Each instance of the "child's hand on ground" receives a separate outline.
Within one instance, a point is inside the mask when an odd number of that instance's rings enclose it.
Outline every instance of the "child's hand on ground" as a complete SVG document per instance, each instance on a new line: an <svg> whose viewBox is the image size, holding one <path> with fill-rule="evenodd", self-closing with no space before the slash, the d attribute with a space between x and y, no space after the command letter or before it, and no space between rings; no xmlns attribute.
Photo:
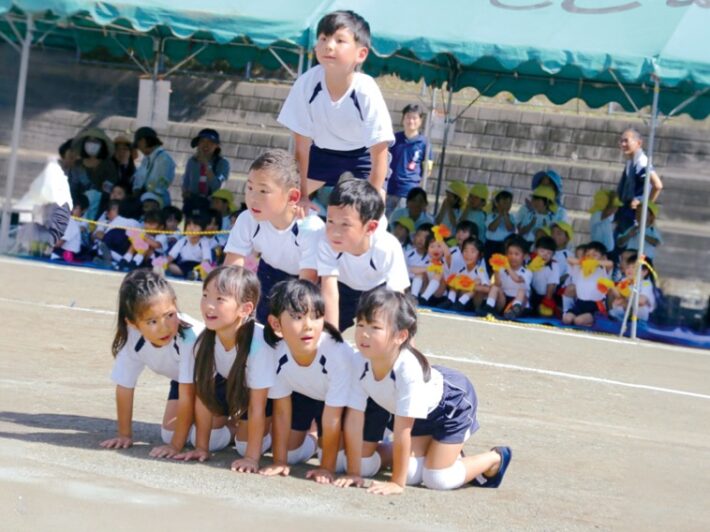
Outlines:
<svg viewBox="0 0 710 532"><path fill-rule="evenodd" d="M133 441L131 437L122 436L118 436L113 438L102 441L99 445L103 448L110 449L125 449L130 447L133 445Z"/></svg>
<svg viewBox="0 0 710 532"><path fill-rule="evenodd" d="M173 458L177 460L187 461L196 460L200 462L204 462L210 459L211 455L210 455L209 451L202 449L194 449L194 450L174 455Z"/></svg>
<svg viewBox="0 0 710 532"><path fill-rule="evenodd" d="M149 454L151 457L158 458L172 458L181 452L171 445L167 444L160 446L154 447Z"/></svg>
<svg viewBox="0 0 710 532"><path fill-rule="evenodd" d="M334 482L335 487L346 488L352 486L360 488L364 486L365 481L362 477L355 475L348 475L337 478Z"/></svg>
<svg viewBox="0 0 710 532"><path fill-rule="evenodd" d="M280 463L276 462L270 466L265 467L259 470L259 474L266 476L290 476L290 467L288 464Z"/></svg>
<svg viewBox="0 0 710 532"><path fill-rule="evenodd" d="M367 491L374 494L387 495L400 494L404 492L404 487L400 486L400 485L393 482L384 482L374 481Z"/></svg>
<svg viewBox="0 0 710 532"><path fill-rule="evenodd" d="M247 473L259 473L259 465L258 461L252 459L247 457L243 457L245 458L238 459L232 462L231 466L231 470L236 472Z"/></svg>
<svg viewBox="0 0 710 532"><path fill-rule="evenodd" d="M334 477L332 472L326 469L322 468L317 468L307 472L306 478L314 480L318 483L326 484L330 484L334 482Z"/></svg>

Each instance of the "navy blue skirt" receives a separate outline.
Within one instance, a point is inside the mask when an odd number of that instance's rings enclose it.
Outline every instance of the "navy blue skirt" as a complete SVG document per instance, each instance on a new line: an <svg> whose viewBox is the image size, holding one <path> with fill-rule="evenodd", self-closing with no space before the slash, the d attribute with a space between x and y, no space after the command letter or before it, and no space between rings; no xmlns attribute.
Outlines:
<svg viewBox="0 0 710 532"><path fill-rule="evenodd" d="M371 157L369 151L365 147L349 151L339 151L320 148L313 144L310 149L308 171L308 177L314 180L324 182L325 186L335 186L341 175L345 172L350 172L357 178L367 179L370 175L371 171Z"/></svg>

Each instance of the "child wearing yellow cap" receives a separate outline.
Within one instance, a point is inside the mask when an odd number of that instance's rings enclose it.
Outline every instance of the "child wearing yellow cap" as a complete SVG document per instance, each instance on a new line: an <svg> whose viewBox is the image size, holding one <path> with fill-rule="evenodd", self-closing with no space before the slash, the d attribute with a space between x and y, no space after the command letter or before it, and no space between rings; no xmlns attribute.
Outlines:
<svg viewBox="0 0 710 532"><path fill-rule="evenodd" d="M524 238L527 242L532 243L545 234L544 230L557 221L562 221L559 216L559 212L557 207L555 190L551 187L546 185L540 185L534 189L531 198L529 207L525 209L521 208L519 213L517 222L518 234Z"/></svg>
<svg viewBox="0 0 710 532"><path fill-rule="evenodd" d="M662 237L660 232L655 225L656 218L659 213L659 207L653 202L649 202L648 207L647 224L645 238L644 255L649 259L655 259L656 249L662 242ZM639 248L639 234L642 209L638 208L636 211L636 218L634 224L617 237L617 246L627 252L636 252Z"/></svg>
<svg viewBox="0 0 710 532"><path fill-rule="evenodd" d="M478 227L478 239L485 244L486 222L486 215L485 208L488 202L489 194L488 187L484 184L479 183L472 186L468 194L468 198L459 221L467 220L473 222Z"/></svg>
<svg viewBox="0 0 710 532"><path fill-rule="evenodd" d="M466 204L468 196L468 187L461 181L452 181L447 184L445 196L438 213L436 217L436 225L442 224L447 226L449 231L453 233L461 215L461 213Z"/></svg>
<svg viewBox="0 0 710 532"><path fill-rule="evenodd" d="M591 215L590 218L590 237L591 241L597 241L603 243L610 254L615 249L614 228L614 219L615 215L622 203L616 195L616 191L609 189L602 189L597 191L593 198L592 206L589 211Z"/></svg>

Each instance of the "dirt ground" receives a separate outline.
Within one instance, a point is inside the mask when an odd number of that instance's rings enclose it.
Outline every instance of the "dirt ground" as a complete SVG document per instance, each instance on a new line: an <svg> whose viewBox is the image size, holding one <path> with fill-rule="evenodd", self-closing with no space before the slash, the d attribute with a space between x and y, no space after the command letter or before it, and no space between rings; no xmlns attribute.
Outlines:
<svg viewBox="0 0 710 532"><path fill-rule="evenodd" d="M407 530L538 529L647 529L710 530L710 465L710 352L666 346L432 314L422 314L417 345L436 362L465 371L477 388L481 429L469 441L465 450L470 453L499 444L511 445L515 456L500 490L467 488L445 493L410 487L402 497L382 498L356 489L340 490L305 480L306 467L296 469L290 479L270 479L229 472L234 451L221 451L207 464L187 464L149 458L148 452L159 439L159 425L168 387L164 378L145 371L136 393L134 432L139 443L127 451L100 450L97 443L113 434L115 427L114 391L109 376L112 360L110 351L119 274L57 267L0 257L0 508L4 530L192 530L202 528L254 526L260 530L383 529ZM197 318L200 289L197 283L175 283L181 309Z"/></svg>

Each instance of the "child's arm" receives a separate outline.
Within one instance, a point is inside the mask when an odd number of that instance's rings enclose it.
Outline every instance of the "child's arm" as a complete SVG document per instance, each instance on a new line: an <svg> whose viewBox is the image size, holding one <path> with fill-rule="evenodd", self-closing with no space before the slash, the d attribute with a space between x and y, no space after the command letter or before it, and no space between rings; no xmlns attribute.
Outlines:
<svg viewBox="0 0 710 532"><path fill-rule="evenodd" d="M660 242L660 239L654 237L649 235L647 231L645 237L645 241L653 246L657 246Z"/></svg>
<svg viewBox="0 0 710 532"><path fill-rule="evenodd" d="M132 413L133 407L134 389L116 385L117 422L118 436L101 442L99 446L109 449L118 449L131 447L133 443L132 438Z"/></svg>
<svg viewBox="0 0 710 532"><path fill-rule="evenodd" d="M521 220L517 227L518 227L518 232L520 235L524 235L531 231L535 224L535 217L533 214L530 218L529 223L525 224L524 223L522 219Z"/></svg>
<svg viewBox="0 0 710 532"><path fill-rule="evenodd" d="M312 142L311 138L295 133L294 132L295 158L300 177L301 202L308 202L308 197L309 193L308 186L308 172L310 149Z"/></svg>
<svg viewBox="0 0 710 532"><path fill-rule="evenodd" d="M505 211L507 212L502 213L501 217L503 218L506 229L511 232L514 231L515 227L511 217L509 211Z"/></svg>
<svg viewBox="0 0 710 532"><path fill-rule="evenodd" d="M639 230L638 226L633 226L633 227L617 237L617 247L624 247L628 242L631 238L637 234Z"/></svg>
<svg viewBox="0 0 710 532"><path fill-rule="evenodd" d="M556 283L552 283L547 285L545 298L554 299L557 288L557 284Z"/></svg>
<svg viewBox="0 0 710 532"><path fill-rule="evenodd" d="M223 264L225 266L229 266L233 265L238 266L244 266L245 260L245 256L236 253L226 252Z"/></svg>
<svg viewBox="0 0 710 532"><path fill-rule="evenodd" d="M288 451L288 443L292 414L292 408L291 395L282 398L273 400L272 441L273 465L264 468L260 470L260 474L268 476L277 476L275 475L288 476L290 473L290 468L287 461Z"/></svg>
<svg viewBox="0 0 710 532"><path fill-rule="evenodd" d="M375 481L367 492L372 493L385 495L394 494L401 494L404 490L406 483L410 454L411 456L411 433L414 423L414 418L399 416L395 416L394 427L393 459L391 481L387 482L379 482Z"/></svg>
<svg viewBox="0 0 710 532"><path fill-rule="evenodd" d="M247 449L244 457L233 461L231 467L232 471L251 473L257 473L259 469L259 462L261 455L262 442L266 431L266 407L268 395L268 388L262 389L250 389L249 394L247 429Z"/></svg>
<svg viewBox="0 0 710 532"><path fill-rule="evenodd" d="M504 220L504 216L499 213L496 213L496 217L495 218L488 226L488 230L492 231L493 232L497 230L500 225Z"/></svg>
<svg viewBox="0 0 710 532"><path fill-rule="evenodd" d="M370 147L371 161L371 171L369 181L379 193L384 194L383 188L389 167L389 161L388 142L381 142Z"/></svg>
<svg viewBox="0 0 710 532"><path fill-rule="evenodd" d="M325 305L325 320L337 327L339 323L339 294L337 277L333 276L323 276L321 279L321 293L322 293Z"/></svg>
<svg viewBox="0 0 710 532"><path fill-rule="evenodd" d="M347 475L339 478L335 482L336 487L347 487L351 486L360 487L364 484L361 474L361 465L365 416L364 412L353 408L348 408L345 414L344 433L344 442L347 461Z"/></svg>
<svg viewBox="0 0 710 532"><path fill-rule="evenodd" d="M343 412L343 407L336 407L325 405L322 416L322 428L323 432L321 445L322 451L322 455L320 467L307 472L306 478L314 480L319 483L329 484L334 481L334 476L337 456L339 449L342 425L341 423Z"/></svg>
<svg viewBox="0 0 710 532"><path fill-rule="evenodd" d="M567 258L567 261L570 266L579 266L580 264L580 260L575 257L570 256L570 257Z"/></svg>
<svg viewBox="0 0 710 532"><path fill-rule="evenodd" d="M317 270L312 268L304 268L299 271L299 279L309 281L315 284L317 284L318 279Z"/></svg>
<svg viewBox="0 0 710 532"><path fill-rule="evenodd" d="M180 383L176 424L173 436L170 444L158 446L151 450L150 456L156 458L172 458L183 450L188 437L189 431L192 425L194 416L194 384Z"/></svg>
<svg viewBox="0 0 710 532"><path fill-rule="evenodd" d="M513 281L517 284L523 283L525 281L524 277L521 276L516 272L509 268L506 269L506 270Z"/></svg>
<svg viewBox="0 0 710 532"><path fill-rule="evenodd" d="M414 275L421 275L425 273L426 273L428 267L426 266L412 266L408 268L409 272L413 274Z"/></svg>
<svg viewBox="0 0 710 532"><path fill-rule="evenodd" d="M210 459L209 444L213 419L213 414L197 396L194 402L195 428L196 435L195 440L195 449L191 451L181 453L174 456L175 459L187 461L192 460L196 460L203 462Z"/></svg>

